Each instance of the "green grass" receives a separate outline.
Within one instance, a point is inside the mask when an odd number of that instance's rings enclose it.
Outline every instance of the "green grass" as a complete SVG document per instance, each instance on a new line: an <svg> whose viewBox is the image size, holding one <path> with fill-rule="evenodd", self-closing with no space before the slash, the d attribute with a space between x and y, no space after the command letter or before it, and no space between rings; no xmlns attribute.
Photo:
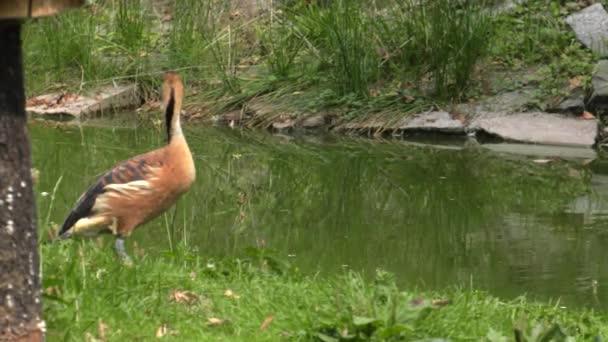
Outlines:
<svg viewBox="0 0 608 342"><path fill-rule="evenodd" d="M155 96L160 72L171 69L178 69L197 93L186 102L197 111L215 113L227 110L242 110L253 100L271 109L256 122L267 123L286 113L295 117L326 110L348 120L364 120L373 114L388 121L400 119L404 115L434 108L451 108L454 103L470 101L526 86L536 87L537 98L529 105L544 110L559 102L570 93L569 81L575 77L587 93L590 88L590 77L597 57L582 47L564 21L565 16L581 8L581 4L554 0L531 1L508 12L495 13L490 10L498 1L442 0L420 2L390 0L369 2L360 0L312 1L290 1L260 10L253 15L246 15L246 10L232 7L229 0L179 1L172 5L170 29L160 30L158 17L150 4L142 1L100 1L91 6L31 22L26 25L24 39L27 92L31 95L55 89L58 83L64 84L60 89L85 90L117 80L133 80L141 83L149 94ZM497 74L527 70L527 78L505 84Z"/></svg>
<svg viewBox="0 0 608 342"><path fill-rule="evenodd" d="M250 249L249 258L220 260L203 259L183 245L178 245L174 252L163 252L152 255L140 250L133 266L121 266L111 249L111 244L102 245L93 241L70 241L63 243L42 245L44 284L45 291L44 312L49 329L48 336L49 341L79 341L93 337L107 341L148 340L154 339L160 327L166 327L164 339L179 341L243 340L260 341L292 340L311 341L412 340L435 337L456 340L481 340L500 341L513 340L514 328L526 336L525 341L546 341L540 335L558 333L586 340L608 335L605 315L591 311L562 308L558 303L551 305L535 303L522 298L506 301L472 289L450 289L441 292L405 291L398 289L391 275L381 271L369 280L350 272L323 277L301 274L287 263L277 259L270 251ZM272 319L263 329L262 323Z"/></svg>

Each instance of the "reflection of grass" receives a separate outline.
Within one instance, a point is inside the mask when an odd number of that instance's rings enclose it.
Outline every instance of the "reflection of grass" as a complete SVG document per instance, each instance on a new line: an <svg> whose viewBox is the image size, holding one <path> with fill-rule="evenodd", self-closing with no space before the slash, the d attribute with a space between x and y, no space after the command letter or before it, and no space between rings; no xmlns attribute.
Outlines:
<svg viewBox="0 0 608 342"><path fill-rule="evenodd" d="M231 341L320 340L324 341L363 340L417 339L431 337L441 337L455 340L488 338L492 341L512 340L514 328L534 341L533 333L551 333L551 328L582 339L608 334L604 315L581 310L567 310L519 299L514 301L501 301L478 291L459 289L440 293L400 292L389 274L379 271L373 281L366 281L354 273L332 275L327 277L307 277L287 268L278 273L275 265L256 253L251 258L236 260L205 260L184 247L161 257L145 257L145 250L136 249L135 265L131 267L121 266L108 245L103 248L92 241L68 241L63 243L42 246L45 291L44 310L50 340L78 341L95 337L106 341L151 340L160 334L170 340L227 340Z"/></svg>

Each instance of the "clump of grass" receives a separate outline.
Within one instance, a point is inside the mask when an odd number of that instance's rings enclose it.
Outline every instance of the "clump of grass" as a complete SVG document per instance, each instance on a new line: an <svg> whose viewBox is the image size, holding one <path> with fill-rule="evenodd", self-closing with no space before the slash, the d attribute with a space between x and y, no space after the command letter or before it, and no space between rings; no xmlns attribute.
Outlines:
<svg viewBox="0 0 608 342"><path fill-rule="evenodd" d="M148 30L149 20L147 20L144 5L141 0L119 0L117 6L115 13L114 24L114 32L116 43L120 46L135 54L141 54L146 52L147 43L151 34Z"/></svg>
<svg viewBox="0 0 608 342"><path fill-rule="evenodd" d="M99 57L95 40L100 19L84 10L70 11L56 17L41 18L27 25L24 34L24 54L26 70L26 75L29 84L47 83L46 79L52 79L52 82L60 82L72 79L83 79L88 80L100 75L102 66Z"/></svg>
<svg viewBox="0 0 608 342"><path fill-rule="evenodd" d="M354 94L361 97L368 97L368 85L375 80L377 63L373 57L374 52L371 43L371 37L369 33L370 25L361 1L337 0L326 6L307 6L302 8L294 15L293 20L313 45L314 53L318 59L317 77L324 79L331 85L339 96Z"/></svg>
<svg viewBox="0 0 608 342"><path fill-rule="evenodd" d="M263 50L262 54L268 67L270 74L279 80L286 80L291 76L296 66L296 59L303 49L305 42L290 21L283 15L276 16L271 13L270 18L265 22L256 26L261 48Z"/></svg>
<svg viewBox="0 0 608 342"><path fill-rule="evenodd" d="M381 16L376 22L380 46L391 73L395 73L407 81L409 77L414 77L412 81L421 83L432 82L435 94L439 98L456 98L464 94L476 65L486 56L493 29L493 16L485 10L484 2L462 0L442 0L421 2L412 0L406 1L395 1L386 9L392 13Z"/></svg>

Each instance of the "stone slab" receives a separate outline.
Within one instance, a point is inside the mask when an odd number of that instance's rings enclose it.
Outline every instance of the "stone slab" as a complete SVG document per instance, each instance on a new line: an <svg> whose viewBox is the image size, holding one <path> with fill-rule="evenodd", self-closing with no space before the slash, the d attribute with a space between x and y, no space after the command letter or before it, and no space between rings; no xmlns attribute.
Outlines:
<svg viewBox="0 0 608 342"><path fill-rule="evenodd" d="M576 35L577 39L587 47L596 53L602 56L608 56L608 47L606 43L608 40L608 14L600 2L570 15L565 19L566 23L572 28Z"/></svg>
<svg viewBox="0 0 608 342"><path fill-rule="evenodd" d="M596 109L603 110L608 107L608 60L600 60L595 67L592 79L593 92L591 97L589 101L590 106Z"/></svg>
<svg viewBox="0 0 608 342"><path fill-rule="evenodd" d="M451 117L450 113L441 111L434 111L414 115L406 118L398 125L398 129L405 131L429 131L451 133L464 133L465 127L462 121L454 119Z"/></svg>
<svg viewBox="0 0 608 342"><path fill-rule="evenodd" d="M473 131L482 131L510 141L551 145L580 146L585 146L590 147L594 145L598 134L598 124L596 120L585 120L581 118L540 112L517 113L511 114L499 112L488 112L481 113L473 119L468 128Z"/></svg>
<svg viewBox="0 0 608 342"><path fill-rule="evenodd" d="M81 95L67 92L46 94L35 97L28 100L26 110L33 117L56 120L57 119L64 120L79 119L97 114L106 110L133 107L139 105L139 99L137 95L137 86L133 84L115 87L111 86L105 87L85 95Z"/></svg>

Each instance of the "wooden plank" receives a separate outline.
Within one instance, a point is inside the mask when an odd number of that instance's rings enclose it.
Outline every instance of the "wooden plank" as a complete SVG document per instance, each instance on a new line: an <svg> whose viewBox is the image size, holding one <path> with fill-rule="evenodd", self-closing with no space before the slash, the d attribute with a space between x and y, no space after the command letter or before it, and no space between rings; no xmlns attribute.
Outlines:
<svg viewBox="0 0 608 342"><path fill-rule="evenodd" d="M86 0L9 0L0 0L0 19L18 19L32 17L39 17L53 15L66 9L82 6Z"/></svg>

